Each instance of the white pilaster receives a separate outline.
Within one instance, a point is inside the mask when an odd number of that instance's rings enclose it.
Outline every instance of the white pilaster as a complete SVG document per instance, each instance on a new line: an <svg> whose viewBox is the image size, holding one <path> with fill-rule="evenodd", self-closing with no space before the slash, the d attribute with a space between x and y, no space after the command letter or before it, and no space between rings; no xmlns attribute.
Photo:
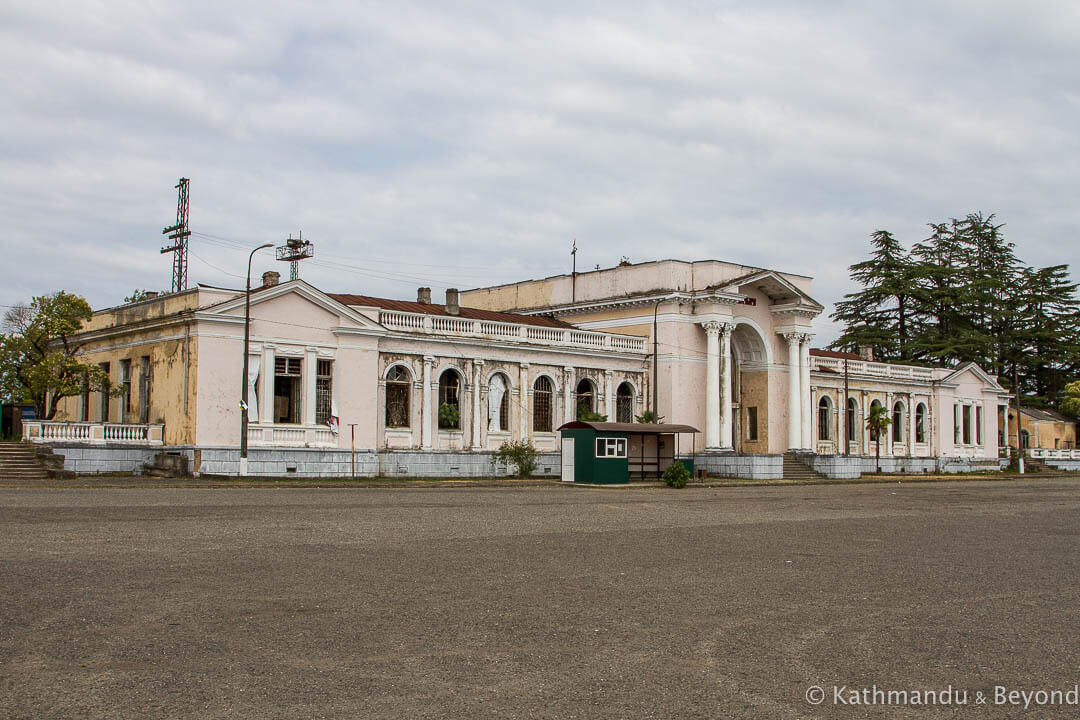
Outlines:
<svg viewBox="0 0 1080 720"><path fill-rule="evenodd" d="M812 436L812 417L814 406L811 400L809 351L812 335L803 334L800 339L800 354L799 358L800 380L800 408L801 426L800 431L802 448L811 449L815 446Z"/></svg>
<svg viewBox="0 0 1080 720"><path fill-rule="evenodd" d="M431 449L433 445L433 433L434 427L432 413L431 379L434 361L434 356L425 356L423 370L422 404L421 443L423 449Z"/></svg>
<svg viewBox="0 0 1080 720"><path fill-rule="evenodd" d="M788 449L796 449L801 447L801 383L799 367L800 350L799 346L802 335L796 332L787 332L782 335L787 340L788 348Z"/></svg>
<svg viewBox="0 0 1080 720"><path fill-rule="evenodd" d="M316 385L318 348L308 347L305 351L304 372L303 376L304 390L303 416L305 425L311 426L315 424L316 410Z"/></svg>
<svg viewBox="0 0 1080 720"><path fill-rule="evenodd" d="M263 345L263 362L261 384L260 411L262 424L271 425L274 420L274 389L275 367L275 345Z"/></svg>
<svg viewBox="0 0 1080 720"><path fill-rule="evenodd" d="M706 450L720 448L720 379L719 375L720 353L720 323L709 321L701 324L707 335L707 353L705 390L706 396L706 432L705 442Z"/></svg>
<svg viewBox="0 0 1080 720"><path fill-rule="evenodd" d="M732 426L733 385L731 367L731 335L735 325L725 323L720 325L719 335L720 345L719 351L720 357L720 384L722 395L720 402L719 446L729 450L733 447Z"/></svg>
<svg viewBox="0 0 1080 720"><path fill-rule="evenodd" d="M913 393L908 393L908 421L907 454L911 456L915 456L916 436L915 428L916 414L916 400Z"/></svg>
<svg viewBox="0 0 1080 720"><path fill-rule="evenodd" d="M1002 409L1002 413L1004 432L1004 446L1009 446L1009 406L1005 405Z"/></svg>
<svg viewBox="0 0 1080 720"><path fill-rule="evenodd" d="M563 382L564 388L563 398L564 412L564 423L568 423L572 422L576 419L573 398L573 368L569 366L564 366L564 378Z"/></svg>
<svg viewBox="0 0 1080 720"><path fill-rule="evenodd" d="M481 427L486 424L482 416L481 407L481 399L482 373L484 364L484 360L474 360L473 365L474 371L473 376L472 401L472 450L481 450Z"/></svg>
<svg viewBox="0 0 1080 720"><path fill-rule="evenodd" d="M615 393L612 370L604 370L605 396L605 409L604 414L606 415L609 422L617 422L616 414Z"/></svg>
<svg viewBox="0 0 1080 720"><path fill-rule="evenodd" d="M525 441L529 440L529 428L531 408L530 393L531 387L529 381L529 363L520 363L520 405L521 409L520 422L520 440Z"/></svg>

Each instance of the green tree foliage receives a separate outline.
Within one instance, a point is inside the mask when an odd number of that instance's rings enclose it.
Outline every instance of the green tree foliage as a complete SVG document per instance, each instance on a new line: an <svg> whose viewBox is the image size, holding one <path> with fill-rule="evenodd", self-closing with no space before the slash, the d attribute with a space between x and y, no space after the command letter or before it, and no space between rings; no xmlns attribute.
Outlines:
<svg viewBox="0 0 1080 720"><path fill-rule="evenodd" d="M459 405L445 402L439 406L438 415L438 427L441 429L456 429L459 427L460 415Z"/></svg>
<svg viewBox="0 0 1080 720"><path fill-rule="evenodd" d="M889 415L888 409L880 405L871 405L866 420L866 427L875 443L875 452L877 472L881 473L880 458L880 442L882 434L886 432L892 421Z"/></svg>
<svg viewBox="0 0 1080 720"><path fill-rule="evenodd" d="M910 359L909 339L913 329L913 263L901 244L888 231L878 230L871 235L871 259L850 266L851 277L863 287L860 291L845 295L845 299L837 303L832 318L845 324L844 332L834 345L850 349L860 345L874 346L876 357L883 359Z"/></svg>
<svg viewBox="0 0 1080 720"><path fill-rule="evenodd" d="M11 309L3 316L4 334L0 340L0 375L3 379L5 391L14 399L33 404L39 418L54 419L60 401L65 397L81 395L86 389L108 391L108 378L99 366L82 362L75 357L79 346L71 338L92 315L89 304L80 296L60 291L50 295L35 297L29 305L21 305Z"/></svg>
<svg viewBox="0 0 1080 720"><path fill-rule="evenodd" d="M1080 371L1080 307L1077 300L1077 284L1070 281L1066 265L1034 269L1023 264L992 214L972 213L961 219L929 224L930 237L913 246L910 253L886 230L873 233L870 260L851 266L852 277L862 287L837 304L833 318L844 324L843 333L830 347L851 350L857 345L869 344L879 359L952 364L975 362L1027 396L1031 402L1055 405L1066 382Z"/></svg>
<svg viewBox="0 0 1080 720"><path fill-rule="evenodd" d="M538 451L529 441L522 441L504 442L493 456L492 462L499 462L515 466L515 473L517 477L527 477L533 473L537 466Z"/></svg>
<svg viewBox="0 0 1080 720"><path fill-rule="evenodd" d="M1074 381L1065 386L1064 393L1060 406L1060 410L1064 413L1080 419L1080 381Z"/></svg>
<svg viewBox="0 0 1080 720"><path fill-rule="evenodd" d="M690 478L690 474L683 463L677 461L669 465L663 474L663 478L667 486L679 489L685 488Z"/></svg>
<svg viewBox="0 0 1080 720"><path fill-rule="evenodd" d="M607 416L595 412L579 409L577 420L587 422L607 422Z"/></svg>

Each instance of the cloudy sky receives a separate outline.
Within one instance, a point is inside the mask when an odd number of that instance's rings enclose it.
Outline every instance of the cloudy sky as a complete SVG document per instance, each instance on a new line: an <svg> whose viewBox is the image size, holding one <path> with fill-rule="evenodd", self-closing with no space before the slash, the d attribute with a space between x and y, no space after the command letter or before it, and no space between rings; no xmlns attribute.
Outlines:
<svg viewBox="0 0 1080 720"><path fill-rule="evenodd" d="M909 243L926 237L925 223L980 210L997 214L1022 258L1035 265L1074 260L1080 181L1080 2L579 2L489 3L450 2L230 3L135 1L32 2L4 0L0 4L0 51L5 69L1 110L0 196L6 268L0 303L9 304L58 289L80 292L97 308L117 303L134 288L167 289L172 257L159 255L162 228L174 220L177 177L191 177L191 281L241 287L247 248L300 231L316 243L317 259L302 268L302 277L327 290L413 298L416 285L471 287L565 272L572 239L579 241L579 269L662 258L716 258L813 275L816 297L828 305L851 289L845 267L863 258L871 231L885 227ZM255 268L288 271L267 253ZM836 334L828 321L820 323L820 343Z"/></svg>

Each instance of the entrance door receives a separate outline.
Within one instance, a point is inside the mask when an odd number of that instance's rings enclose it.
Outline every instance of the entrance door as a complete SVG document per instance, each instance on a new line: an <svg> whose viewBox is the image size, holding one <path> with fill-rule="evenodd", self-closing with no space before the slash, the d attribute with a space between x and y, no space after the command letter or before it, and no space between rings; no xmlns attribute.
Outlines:
<svg viewBox="0 0 1080 720"><path fill-rule="evenodd" d="M561 448L561 480L564 482L574 482L575 442L573 438L563 438Z"/></svg>

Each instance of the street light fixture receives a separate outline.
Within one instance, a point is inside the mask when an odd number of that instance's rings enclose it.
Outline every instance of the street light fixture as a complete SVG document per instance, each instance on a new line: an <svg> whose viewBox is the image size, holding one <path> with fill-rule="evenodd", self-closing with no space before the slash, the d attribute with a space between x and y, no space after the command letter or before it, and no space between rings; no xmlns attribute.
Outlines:
<svg viewBox="0 0 1080 720"><path fill-rule="evenodd" d="M248 428L249 421L248 410L249 335L250 329L250 295L251 291L250 276L252 262L254 254L259 250L273 247L273 243L266 243L253 249L249 255L247 269L245 299L245 309L242 376L241 411L240 460L239 475L243 476L247 474Z"/></svg>

